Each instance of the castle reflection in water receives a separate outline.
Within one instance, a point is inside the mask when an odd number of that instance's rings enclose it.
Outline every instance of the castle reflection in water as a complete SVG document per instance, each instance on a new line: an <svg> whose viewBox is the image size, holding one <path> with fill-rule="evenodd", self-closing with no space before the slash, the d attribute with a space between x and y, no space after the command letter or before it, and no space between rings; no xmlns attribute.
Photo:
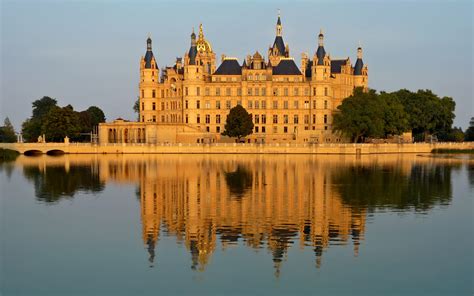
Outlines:
<svg viewBox="0 0 474 296"><path fill-rule="evenodd" d="M255 249L265 249L271 253L277 276L290 247L311 248L315 255L315 267L321 266L323 253L331 245L352 245L354 256L358 255L365 232L366 220L376 208L388 208L398 211L414 210L425 211L436 205L449 205L452 195L451 180L451 169L462 165L454 160L442 162L414 156L293 156L191 155L149 155L105 156L74 156L30 158L22 157L16 162L22 164L25 176L34 181L37 197L47 202L55 202L65 196L73 196L75 191L101 191L108 181L138 184L137 191L141 207L142 238L151 266L155 265L160 235L174 236L178 242L185 245L191 256L191 268L204 271L216 248L225 249L231 245L242 244Z"/></svg>

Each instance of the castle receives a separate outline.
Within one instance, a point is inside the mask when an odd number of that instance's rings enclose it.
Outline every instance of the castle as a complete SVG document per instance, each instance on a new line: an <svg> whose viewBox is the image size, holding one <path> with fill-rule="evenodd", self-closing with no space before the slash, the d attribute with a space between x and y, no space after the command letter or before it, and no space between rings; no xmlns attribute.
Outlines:
<svg viewBox="0 0 474 296"><path fill-rule="evenodd" d="M252 143L331 143L344 141L341 135L332 130L333 115L343 99L351 95L355 87L368 88L368 71L362 60L362 48L358 46L356 62L353 66L350 58L340 59L332 59L324 47L324 36L322 30L318 37L318 46L312 58L305 53L301 54L301 64L299 68L290 54L290 49L283 39L281 18L279 14L276 25L276 35L273 44L269 47L266 60L258 51L252 55L248 55L241 64L236 58L222 55L220 65L216 68L216 56L200 25L198 36L193 31L191 35L191 46L183 58L177 58L174 66L164 68L160 71L152 50L152 40L148 37L146 55L140 59L139 107L139 121L135 122L118 119L110 123L99 124L99 138L101 144L112 143L212 143L230 140L221 136L230 109L238 104L243 106L252 115L254 126L253 133L245 139Z"/></svg>

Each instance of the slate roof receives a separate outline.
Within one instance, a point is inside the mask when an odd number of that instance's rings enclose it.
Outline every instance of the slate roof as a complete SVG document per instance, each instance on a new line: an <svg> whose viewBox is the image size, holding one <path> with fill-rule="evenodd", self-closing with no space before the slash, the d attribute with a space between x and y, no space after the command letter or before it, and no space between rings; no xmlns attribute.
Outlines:
<svg viewBox="0 0 474 296"><path fill-rule="evenodd" d="M191 65L195 65L196 62L195 59L197 55L197 48L195 45L190 47L189 54L190 62L189 62Z"/></svg>
<svg viewBox="0 0 474 296"><path fill-rule="evenodd" d="M318 48L316 54L318 61L317 60L318 64L317 62L318 65L322 65L324 64L324 60L323 60L326 54L325 50L323 46L318 46Z"/></svg>
<svg viewBox="0 0 474 296"><path fill-rule="evenodd" d="M146 69L150 69L151 67L151 62L154 58L153 53L151 50L147 50L147 51L144 58L145 62L145 67Z"/></svg>
<svg viewBox="0 0 474 296"><path fill-rule="evenodd" d="M214 73L214 75L241 75L242 71L241 67L236 59L224 59L224 60L218 68Z"/></svg>
<svg viewBox="0 0 474 296"><path fill-rule="evenodd" d="M344 59L342 60L331 60L331 73L341 73L341 67L345 65L346 65L347 61L348 60Z"/></svg>
<svg viewBox="0 0 474 296"><path fill-rule="evenodd" d="M272 69L273 75L299 75L303 74L301 72L295 63L293 59L282 59L278 65Z"/></svg>
<svg viewBox="0 0 474 296"><path fill-rule="evenodd" d="M281 56L283 56L285 53L285 45L282 36L276 36L275 39L273 46L274 49L276 46Z"/></svg>
<svg viewBox="0 0 474 296"><path fill-rule="evenodd" d="M356 61L355 65L354 66L354 75L362 75L362 69L364 65L362 59L358 58Z"/></svg>
<svg viewBox="0 0 474 296"><path fill-rule="evenodd" d="M305 70L305 77L309 78L310 77L312 76L311 68L313 65L313 61L309 60L308 59L308 63L307 66Z"/></svg>

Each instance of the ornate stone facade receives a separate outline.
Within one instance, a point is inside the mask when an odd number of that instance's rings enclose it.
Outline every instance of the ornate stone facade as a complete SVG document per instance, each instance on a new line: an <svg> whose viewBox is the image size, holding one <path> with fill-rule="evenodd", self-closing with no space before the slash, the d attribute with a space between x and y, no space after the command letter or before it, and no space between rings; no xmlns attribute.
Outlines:
<svg viewBox="0 0 474 296"><path fill-rule="evenodd" d="M333 115L344 98L351 95L355 87L368 88L368 71L362 60L362 47L357 48L357 61L352 65L350 58L334 59L325 51L323 32L318 35L318 46L311 59L305 52L301 56L301 64L299 68L290 54L289 46L283 42L281 19L278 15L274 44L269 48L267 60L258 52L249 56L241 63L235 58L222 56L220 66L216 70L216 58L210 42L205 38L201 24L198 36L192 31L190 48L183 58L177 58L174 66L162 68L161 73L153 54L151 37L147 39L147 52L140 62L139 107L139 122L135 123L122 121L100 124L100 143L137 142L137 136L140 131L139 141L149 143L171 142L208 143L233 140L221 136L230 109L240 103L253 116L254 128L253 134L246 138L247 142L266 143L276 142L291 143L330 143L344 141L339 134L332 132Z"/></svg>

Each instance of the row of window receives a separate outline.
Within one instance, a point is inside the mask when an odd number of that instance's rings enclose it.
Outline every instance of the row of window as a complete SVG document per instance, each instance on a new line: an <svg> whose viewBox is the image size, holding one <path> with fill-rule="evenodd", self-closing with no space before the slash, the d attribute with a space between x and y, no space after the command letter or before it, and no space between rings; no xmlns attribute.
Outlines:
<svg viewBox="0 0 474 296"><path fill-rule="evenodd" d="M266 101L264 100L261 101L257 100L248 100L247 103L247 109L266 109ZM281 101L272 101L272 109L278 109L282 104L282 109L289 109L289 100L284 100L281 105ZM292 107L294 109L299 109L300 107L299 101L295 100ZM211 109L211 102L205 100L204 109ZM304 101L304 106L303 104L304 109L310 109L310 101ZM215 101L215 109L221 109L221 101ZM231 109L232 105L230 100L226 100L226 109ZM196 109L201 109L201 101L197 100L195 105ZM324 109L328 109L328 101L324 99ZM189 109L189 101L185 100L185 109ZM316 109L316 100L313 100L313 109ZM242 101L238 100L236 105L242 105ZM164 106L162 102L162 111Z"/></svg>
<svg viewBox="0 0 474 296"><path fill-rule="evenodd" d="M266 96L266 88L262 87L262 88L253 87L255 88L247 88L247 96ZM277 96L281 95L286 96L290 95L289 88L283 88L283 92L281 94L278 88L273 88L273 96ZM237 88L236 94L233 94L232 88L228 87L225 90L225 96L237 95L238 96L242 96L242 88ZM293 88L292 96L300 96L300 88ZM221 88L215 88L215 96L221 96ZM304 88L303 93L304 96L309 96L309 88ZM196 95L201 97L201 88L197 86L196 91ZM324 96L328 96L329 92L328 87L325 87L323 91ZM210 96L210 89L205 87L205 96ZM185 96L189 96L189 88L185 86ZM317 89L315 86L313 89L313 96L317 96ZM152 98L156 98L156 90L152 90ZM165 98L165 90L161 90L161 98ZM141 97L144 98L145 96L144 90L141 90ZM166 90L166 97L170 96L168 90ZM175 91L176 93L176 89L173 89L173 95ZM180 88L178 94L181 94Z"/></svg>
<svg viewBox="0 0 474 296"><path fill-rule="evenodd" d="M276 134L279 133L279 130L283 132L284 133L289 133L290 130L288 126L283 126L281 130L278 126L273 126L272 129L272 133ZM266 127L264 126L254 126L254 133L266 133ZM215 128L215 132L218 133L222 132L221 131L221 127L220 126L216 126ZM206 127L206 132L211 132L211 127L207 126ZM297 133L297 127L293 127L292 133ZM305 130L309 130L309 126L305 126ZM327 130L328 130L328 126L325 126L324 129ZM315 130L314 126L313 129L314 130Z"/></svg>
<svg viewBox="0 0 474 296"><path fill-rule="evenodd" d="M267 124L267 118L265 114L255 114L253 120L254 124ZM290 124L290 119L289 115L283 115L283 124ZM279 115L273 115L272 120L272 124L279 124ZM211 115L206 113L204 123L209 124L211 123ZM215 124L221 124L221 115L217 114L219 115L215 115ZM299 124L299 115L293 115L293 124ZM304 124L309 124L310 120L310 115L304 115ZM201 124L201 118L200 114L196 114L196 123ZM328 124L328 115L324 115L323 120L324 124ZM316 125L316 116L317 115L313 114L312 119L312 123ZM189 123L189 116L187 113L185 116L185 123Z"/></svg>

